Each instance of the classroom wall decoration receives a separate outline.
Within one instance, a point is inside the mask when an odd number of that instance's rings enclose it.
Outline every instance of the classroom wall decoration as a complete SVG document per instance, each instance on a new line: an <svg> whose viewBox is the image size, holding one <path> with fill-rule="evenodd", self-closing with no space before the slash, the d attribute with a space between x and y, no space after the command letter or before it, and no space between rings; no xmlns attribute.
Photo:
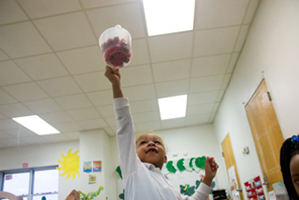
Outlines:
<svg viewBox="0 0 299 200"><path fill-rule="evenodd" d="M79 168L80 162L80 157L76 154L80 151L78 150L73 153L71 153L72 149L70 149L65 157L63 153L62 152L61 157L63 158L62 162L59 158L58 161L61 165L61 166L56 168L59 170L62 170L63 172L63 173L58 175L63 176L65 176L67 173L67 177L64 179L68 179L72 174L72 180L74 180L76 176L77 173L79 178L80 176Z"/></svg>

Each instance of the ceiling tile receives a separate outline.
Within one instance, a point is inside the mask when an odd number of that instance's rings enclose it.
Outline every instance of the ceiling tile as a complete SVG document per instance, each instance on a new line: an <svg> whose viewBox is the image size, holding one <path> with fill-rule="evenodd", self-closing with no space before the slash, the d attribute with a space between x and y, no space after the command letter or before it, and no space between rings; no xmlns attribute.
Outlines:
<svg viewBox="0 0 299 200"><path fill-rule="evenodd" d="M121 73L122 79L121 81L122 87L125 87L137 85L141 85L153 83L153 78L150 66L148 65L144 66L132 67L129 67L121 69ZM109 84L111 88L111 83L105 78L106 79L105 81L109 83Z"/></svg>
<svg viewBox="0 0 299 200"><path fill-rule="evenodd" d="M231 78L231 74L226 74L224 77L222 84L220 89L226 89L228 85Z"/></svg>
<svg viewBox="0 0 299 200"><path fill-rule="evenodd" d="M64 132L63 134L72 140L79 140L80 138L80 132L75 132L77 131L73 132Z"/></svg>
<svg viewBox="0 0 299 200"><path fill-rule="evenodd" d="M53 124L68 122L70 122L74 121L70 116L68 113L63 111L64 112L59 112L43 114L38 115L47 122L52 125Z"/></svg>
<svg viewBox="0 0 299 200"><path fill-rule="evenodd" d="M0 130L4 130L11 129L20 128L21 125L20 125L16 122L11 119L1 119L0 122Z"/></svg>
<svg viewBox="0 0 299 200"><path fill-rule="evenodd" d="M209 119L209 122L213 122L216 115L216 113L212 113Z"/></svg>
<svg viewBox="0 0 299 200"><path fill-rule="evenodd" d="M62 109L56 102L51 99L41 99L43 100L31 101L27 102L23 102L24 105L36 113L39 114L53 112L62 111Z"/></svg>
<svg viewBox="0 0 299 200"><path fill-rule="evenodd" d="M210 92L206 92L191 94L188 95L188 106L190 106L202 104L214 103L216 101L219 91L214 91Z"/></svg>
<svg viewBox="0 0 299 200"><path fill-rule="evenodd" d="M133 112L133 118L135 123L142 122L155 121L160 120L160 118L159 111L152 111L152 112L136 113L134 114Z"/></svg>
<svg viewBox="0 0 299 200"><path fill-rule="evenodd" d="M0 90L0 106L1 104L5 104L14 103L18 101L16 100L7 93L1 89Z"/></svg>
<svg viewBox="0 0 299 200"><path fill-rule="evenodd" d="M97 107L97 109L100 113L102 117L110 117L115 116L114 111L113 105L109 105L107 106L103 106Z"/></svg>
<svg viewBox="0 0 299 200"><path fill-rule="evenodd" d="M21 21L26 20L28 19L24 12L21 9L16 2L17 1L7 0L1 0L0 3L0 23L1 25L4 24Z"/></svg>
<svg viewBox="0 0 299 200"><path fill-rule="evenodd" d="M183 118L172 119L166 120L162 120L161 122L163 130L164 129L174 128L183 127L185 126L185 117Z"/></svg>
<svg viewBox="0 0 299 200"><path fill-rule="evenodd" d="M0 113L0 119L5 119L8 118L4 115Z"/></svg>
<svg viewBox="0 0 299 200"><path fill-rule="evenodd" d="M104 72L95 72L91 73L74 76L74 78L84 92L95 92L95 91L111 89L111 84L109 80L105 77L104 76Z"/></svg>
<svg viewBox="0 0 299 200"><path fill-rule="evenodd" d="M105 70L105 65L100 48L99 46L91 46L93 47L89 47L72 50L60 52L56 53L67 68L71 74L75 75L76 74L86 73L98 71L103 70Z"/></svg>
<svg viewBox="0 0 299 200"><path fill-rule="evenodd" d="M105 120L108 125L112 127L110 128L112 128L117 126L116 122L116 118L114 117L106 117Z"/></svg>
<svg viewBox="0 0 299 200"><path fill-rule="evenodd" d="M54 98L54 99L60 106L66 110L73 109L78 109L92 107L92 105L88 98L83 94L79 94L77 95L66 96L60 97Z"/></svg>
<svg viewBox="0 0 299 200"><path fill-rule="evenodd" d="M130 99L130 101L135 101L151 99L157 98L156 97L154 86L153 84L149 84L151 85L146 85L131 87L121 89L123 90L123 92L124 96Z"/></svg>
<svg viewBox="0 0 299 200"><path fill-rule="evenodd" d="M136 0L100 0L102 1L96 0L81 0L82 4L83 4L84 8L90 8L106 6L110 5L121 4L131 2L138 1Z"/></svg>
<svg viewBox="0 0 299 200"><path fill-rule="evenodd" d="M132 66L146 64L150 63L149 58L148 46L147 45L146 39L135 39L133 40L132 41L132 56L133 54L130 64L130 66Z"/></svg>
<svg viewBox="0 0 299 200"><path fill-rule="evenodd" d="M157 130L160 130L161 128L161 124L160 120L155 121L141 122L135 123L137 128L138 128L139 132L153 132Z"/></svg>
<svg viewBox="0 0 299 200"><path fill-rule="evenodd" d="M41 144L48 143L48 141L44 139L40 136L36 135L37 136L26 137L22 138L23 141L29 144Z"/></svg>
<svg viewBox="0 0 299 200"><path fill-rule="evenodd" d="M70 77L66 77L62 78L58 78L49 80L38 81L37 84L41 87L52 97L62 96L75 94L82 93L81 89L78 86L74 80Z"/></svg>
<svg viewBox="0 0 299 200"><path fill-rule="evenodd" d="M48 98L48 96L36 83L32 82L30 83L25 83L16 85L8 86L3 87L3 91L4 90L16 99L20 101L28 101L41 99Z"/></svg>
<svg viewBox="0 0 299 200"><path fill-rule="evenodd" d="M97 118L99 119L92 119L80 121L77 122L86 130L89 130L101 128L107 127L107 123L101 118Z"/></svg>
<svg viewBox="0 0 299 200"><path fill-rule="evenodd" d="M90 100L93 104L95 106L101 106L108 105L112 105L113 101L113 99L112 90L108 90L106 91L102 91L98 92L88 93L86 94Z"/></svg>
<svg viewBox="0 0 299 200"><path fill-rule="evenodd" d="M200 31L195 32L195 38L193 56L200 56L218 54L227 53L231 53L235 44L238 34L240 28L241 27L237 26L235 27L223 28Z"/></svg>
<svg viewBox="0 0 299 200"><path fill-rule="evenodd" d="M242 49L245 42L245 38L246 39L249 28L249 25L244 25L243 27L242 25L241 31L240 31L238 39L234 49L235 52L240 51L242 50L240 49Z"/></svg>
<svg viewBox="0 0 299 200"><path fill-rule="evenodd" d="M220 104L219 102L217 103L215 103L213 108L212 113L213 113L217 112Z"/></svg>
<svg viewBox="0 0 299 200"><path fill-rule="evenodd" d="M0 62L0 86L22 83L31 81L31 80L16 64L11 61L7 61L3 62Z"/></svg>
<svg viewBox="0 0 299 200"><path fill-rule="evenodd" d="M132 113L148 112L151 111L157 111L159 110L158 105L157 99L152 99L150 100L136 101L130 102L130 108Z"/></svg>
<svg viewBox="0 0 299 200"><path fill-rule="evenodd" d="M216 102L218 102L222 101L222 98L224 94L225 90L220 90L217 97Z"/></svg>
<svg viewBox="0 0 299 200"><path fill-rule="evenodd" d="M45 135L41 136L42 138L50 142L56 143L59 142L63 142L71 140L66 136L65 135L60 133L61 134L53 134Z"/></svg>
<svg viewBox="0 0 299 200"><path fill-rule="evenodd" d="M150 51L151 58L153 62L158 62L172 60L182 59L191 57L192 53L193 32L186 32L182 33L172 34L168 35L158 36L148 38Z"/></svg>
<svg viewBox="0 0 299 200"><path fill-rule="evenodd" d="M98 39L102 33L107 29L115 26L119 24L131 34L132 38L138 38L145 37L146 35L143 22L144 17L141 11L141 6L137 1L137 3L117 5L116 6L106 7L98 9L88 10L87 14L92 25L95 31Z"/></svg>
<svg viewBox="0 0 299 200"><path fill-rule="evenodd" d="M23 141L22 139L14 138L10 138L12 139L7 139L1 140L1 143L3 143L8 146L12 147L16 146L20 146L27 145L28 143Z"/></svg>
<svg viewBox="0 0 299 200"><path fill-rule="evenodd" d="M2 141L4 139L10 139L15 137L9 134L4 132L5 131L0 131L0 141Z"/></svg>
<svg viewBox="0 0 299 200"><path fill-rule="evenodd" d="M47 55L43 55L26 58L15 60L16 63L34 80L40 80L52 78L55 78L69 75L69 74L58 59L54 54L45 54Z"/></svg>
<svg viewBox="0 0 299 200"><path fill-rule="evenodd" d="M0 61L8 60L9 58L1 49L0 52Z"/></svg>
<svg viewBox="0 0 299 200"><path fill-rule="evenodd" d="M201 114L203 115L199 115L187 116L186 119L186 125L189 126L203 124L208 123L210 115L211 114Z"/></svg>
<svg viewBox="0 0 299 200"><path fill-rule="evenodd" d="M190 83L190 87L189 92L195 93L198 92L203 92L208 91L219 90L221 86L224 76L225 75L221 75L217 76L213 76L207 77L195 78L191 79Z"/></svg>
<svg viewBox="0 0 299 200"><path fill-rule="evenodd" d="M156 85L157 97L160 98L170 97L175 96L188 94L189 83L189 79L186 79L182 80L167 82L154 84Z"/></svg>
<svg viewBox="0 0 299 200"><path fill-rule="evenodd" d="M61 132L67 132L80 131L84 129L76 122L68 122L66 123L56 124L52 126L54 127L60 131Z"/></svg>
<svg viewBox="0 0 299 200"><path fill-rule="evenodd" d="M106 133L110 136L113 136L117 134L109 127L104 127L106 128L103 128Z"/></svg>
<svg viewBox="0 0 299 200"><path fill-rule="evenodd" d="M186 79L190 77L191 60L189 59L185 60L181 60L169 62L157 63L152 64L153 71L154 75L155 82L161 82L177 80L182 79ZM167 73L167 77L166 75Z"/></svg>
<svg viewBox="0 0 299 200"><path fill-rule="evenodd" d="M67 12L77 11L82 9L78 1L79 0L51 0L50 4L48 0L21 0L19 2L26 12L30 17L31 18L37 18L42 17L59 14Z"/></svg>
<svg viewBox="0 0 299 200"><path fill-rule="evenodd" d="M246 11L246 10L249 0L237 1L239 0L228 0L224 1L212 0L199 0L201 1L196 1L195 24L195 29L202 29L219 27L237 25L241 24Z"/></svg>
<svg viewBox="0 0 299 200"><path fill-rule="evenodd" d="M51 50L47 44L32 24L31 22L26 22L22 23L19 23L0 27L0 45L1 49L7 53L11 58L15 58L45 53L51 52Z"/></svg>
<svg viewBox="0 0 299 200"><path fill-rule="evenodd" d="M230 54L226 54L224 55L220 55L204 57L196 58L193 59L192 66L191 77L197 77L214 75L225 74L231 55Z"/></svg>
<svg viewBox="0 0 299 200"><path fill-rule="evenodd" d="M36 133L33 132L22 126L19 127L21 128L13 129L5 130L4 132L12 136L13 137L19 137L24 138L22 137L36 136Z"/></svg>
<svg viewBox="0 0 299 200"><path fill-rule="evenodd" d="M95 108L87 108L85 109L71 110L67 112L71 115L69 116L71 116L76 120L86 120L90 119L101 118L100 114L98 112Z"/></svg>
<svg viewBox="0 0 299 200"><path fill-rule="evenodd" d="M243 23L251 23L253 19L255 13L259 5L260 0L250 0L250 3L247 9L246 15L244 20Z"/></svg>
<svg viewBox="0 0 299 200"><path fill-rule="evenodd" d="M37 27L54 50L63 50L73 48L80 47L97 44L97 41L94 36L86 18L83 12L78 12L76 13L68 14L64 15L41 19L37 20L34 20L34 22Z"/></svg>
<svg viewBox="0 0 299 200"><path fill-rule="evenodd" d="M18 117L30 115L31 115L35 114L23 105L19 103L15 103L13 104L1 105L0 108L0 112L5 115L9 117Z"/></svg>
<svg viewBox="0 0 299 200"><path fill-rule="evenodd" d="M214 103L210 104L206 104L191 106L187 106L187 116L196 115L203 114L207 114L211 113L214 107Z"/></svg>
<svg viewBox="0 0 299 200"><path fill-rule="evenodd" d="M233 53L229 63L226 73L232 73L237 61L238 57L239 57L239 53L234 53L234 55Z"/></svg>

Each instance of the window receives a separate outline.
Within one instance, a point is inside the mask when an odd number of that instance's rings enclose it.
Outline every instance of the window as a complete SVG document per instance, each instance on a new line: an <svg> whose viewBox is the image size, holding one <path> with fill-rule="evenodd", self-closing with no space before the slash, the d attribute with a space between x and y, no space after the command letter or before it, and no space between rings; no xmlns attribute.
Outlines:
<svg viewBox="0 0 299 200"><path fill-rule="evenodd" d="M17 196L22 195L24 200L40 200L44 195L47 200L58 200L58 190L59 174L56 168L58 166L52 166L50 167L36 168L15 170L11 171L6 171L0 172L0 187L1 191L9 192Z"/></svg>

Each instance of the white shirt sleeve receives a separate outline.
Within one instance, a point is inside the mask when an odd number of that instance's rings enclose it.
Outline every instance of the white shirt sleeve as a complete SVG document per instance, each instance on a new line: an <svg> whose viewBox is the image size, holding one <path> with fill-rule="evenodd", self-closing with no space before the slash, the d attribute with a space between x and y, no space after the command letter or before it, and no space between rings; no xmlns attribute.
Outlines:
<svg viewBox="0 0 299 200"><path fill-rule="evenodd" d="M129 175L137 170L138 166L142 164L136 153L135 135L134 130L134 125L132 117L130 112L128 98L115 98L113 100L115 113L116 117L117 127L117 133L116 137L117 141L119 156L119 162L124 182L125 182Z"/></svg>
<svg viewBox="0 0 299 200"><path fill-rule="evenodd" d="M209 194L211 190L211 188L205 184L203 183L201 183L197 190L195 192L193 196L189 196L181 195L181 199L184 200L205 200L207 199Z"/></svg>

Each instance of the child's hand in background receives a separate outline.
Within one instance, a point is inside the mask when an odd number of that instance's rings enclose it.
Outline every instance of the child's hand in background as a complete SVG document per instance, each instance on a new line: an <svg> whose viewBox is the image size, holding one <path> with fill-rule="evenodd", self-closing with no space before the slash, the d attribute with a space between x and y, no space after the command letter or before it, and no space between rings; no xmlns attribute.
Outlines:
<svg viewBox="0 0 299 200"><path fill-rule="evenodd" d="M213 157L207 157L205 163L205 176L203 181L206 185L211 186L212 181L216 174L219 167L217 163L215 161Z"/></svg>
<svg viewBox="0 0 299 200"><path fill-rule="evenodd" d="M119 69L117 69L113 70L113 69L107 66L106 65L106 70L105 75L112 84L112 85L117 86L121 85L120 84L120 78L121 78Z"/></svg>

